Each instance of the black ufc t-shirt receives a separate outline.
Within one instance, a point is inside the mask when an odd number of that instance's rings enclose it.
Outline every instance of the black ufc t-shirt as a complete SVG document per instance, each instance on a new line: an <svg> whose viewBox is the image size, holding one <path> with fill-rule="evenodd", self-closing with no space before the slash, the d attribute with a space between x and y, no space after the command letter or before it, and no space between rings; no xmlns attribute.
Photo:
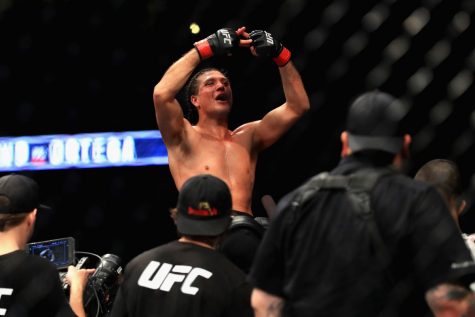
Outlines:
<svg viewBox="0 0 475 317"><path fill-rule="evenodd" d="M21 249L4 255L0 255L0 316L12 317L51 316L76 316L69 305L67 298L62 288L58 272L55 266L46 260L36 255L30 255Z"/></svg>
<svg viewBox="0 0 475 317"><path fill-rule="evenodd" d="M205 316L209 317L228 316L244 317L253 315L250 303L251 288L244 273L228 260L225 256L214 250L189 243L174 241L147 251L138 256L129 262L124 271L123 280L120 286L112 308L111 317L129 316L194 317Z"/></svg>

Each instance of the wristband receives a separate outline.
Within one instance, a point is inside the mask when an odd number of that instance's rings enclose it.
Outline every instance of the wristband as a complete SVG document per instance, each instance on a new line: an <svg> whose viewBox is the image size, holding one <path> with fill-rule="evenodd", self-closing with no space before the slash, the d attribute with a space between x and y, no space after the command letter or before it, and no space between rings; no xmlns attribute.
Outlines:
<svg viewBox="0 0 475 317"><path fill-rule="evenodd" d="M199 55L201 60L203 60L213 56L213 52L209 43L207 39L204 39L194 43L194 46L198 52Z"/></svg>
<svg viewBox="0 0 475 317"><path fill-rule="evenodd" d="M285 66L289 61L291 57L291 52L285 47L284 46L282 50L277 57L273 58L273 61L280 67Z"/></svg>

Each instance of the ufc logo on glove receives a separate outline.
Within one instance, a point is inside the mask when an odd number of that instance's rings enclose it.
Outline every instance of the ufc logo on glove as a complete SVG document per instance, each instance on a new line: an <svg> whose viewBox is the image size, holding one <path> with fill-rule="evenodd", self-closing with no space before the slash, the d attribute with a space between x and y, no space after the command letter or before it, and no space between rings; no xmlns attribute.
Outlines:
<svg viewBox="0 0 475 317"><path fill-rule="evenodd" d="M232 40L231 35L228 30L224 29L223 29L219 31L223 36L224 37L223 39L224 43L225 43L232 46Z"/></svg>
<svg viewBox="0 0 475 317"><path fill-rule="evenodd" d="M265 31L265 35L267 43L273 45L274 43L274 42L273 38L271 34Z"/></svg>
<svg viewBox="0 0 475 317"><path fill-rule="evenodd" d="M192 295L198 294L199 288L192 286L193 282L199 277L209 279L213 274L207 270L197 267L194 268L186 265L174 265L167 263L162 263L155 261L151 261L142 273L138 281L138 285L144 287L156 290L157 288L168 293L176 283L180 283L181 285L180 289L182 293Z"/></svg>

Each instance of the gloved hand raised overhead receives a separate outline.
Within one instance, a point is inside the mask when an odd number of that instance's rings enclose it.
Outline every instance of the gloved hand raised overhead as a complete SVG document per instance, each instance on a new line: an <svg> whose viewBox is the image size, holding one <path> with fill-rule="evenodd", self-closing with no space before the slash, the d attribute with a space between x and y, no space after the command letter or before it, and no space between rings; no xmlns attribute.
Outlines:
<svg viewBox="0 0 475 317"><path fill-rule="evenodd" d="M215 55L231 55L233 50L239 46L240 42L240 38L241 28L236 31L230 28L222 28L202 40L195 42L194 45L198 52L202 60L209 58Z"/></svg>
<svg viewBox="0 0 475 317"><path fill-rule="evenodd" d="M271 57L276 64L281 67L287 64L291 57L291 52L277 40L273 37L271 33L263 30L253 30L249 35L252 40L251 48L254 55L262 57Z"/></svg>

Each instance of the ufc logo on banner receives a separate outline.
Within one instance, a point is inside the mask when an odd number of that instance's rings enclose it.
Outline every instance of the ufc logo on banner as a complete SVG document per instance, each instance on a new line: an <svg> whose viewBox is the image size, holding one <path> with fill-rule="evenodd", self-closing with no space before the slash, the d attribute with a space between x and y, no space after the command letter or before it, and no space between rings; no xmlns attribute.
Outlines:
<svg viewBox="0 0 475 317"><path fill-rule="evenodd" d="M195 295L200 289L192 285L196 278L200 277L208 279L214 274L204 269L198 267L194 268L186 265L174 265L167 263L162 263L155 261L151 261L142 273L138 281L138 285L144 287L156 290L157 289L167 292L169 292L175 284L181 284L180 289L183 294Z"/></svg>
<svg viewBox="0 0 475 317"><path fill-rule="evenodd" d="M232 41L231 36L228 30L222 29L224 30L220 30L221 35L222 33L224 43L229 44L227 45L232 45Z"/></svg>
<svg viewBox="0 0 475 317"><path fill-rule="evenodd" d="M8 296L12 295L13 291L13 289L9 288L0 288L0 302L3 295L8 295ZM7 312L7 309L3 308L0 307L0 316L5 316Z"/></svg>

